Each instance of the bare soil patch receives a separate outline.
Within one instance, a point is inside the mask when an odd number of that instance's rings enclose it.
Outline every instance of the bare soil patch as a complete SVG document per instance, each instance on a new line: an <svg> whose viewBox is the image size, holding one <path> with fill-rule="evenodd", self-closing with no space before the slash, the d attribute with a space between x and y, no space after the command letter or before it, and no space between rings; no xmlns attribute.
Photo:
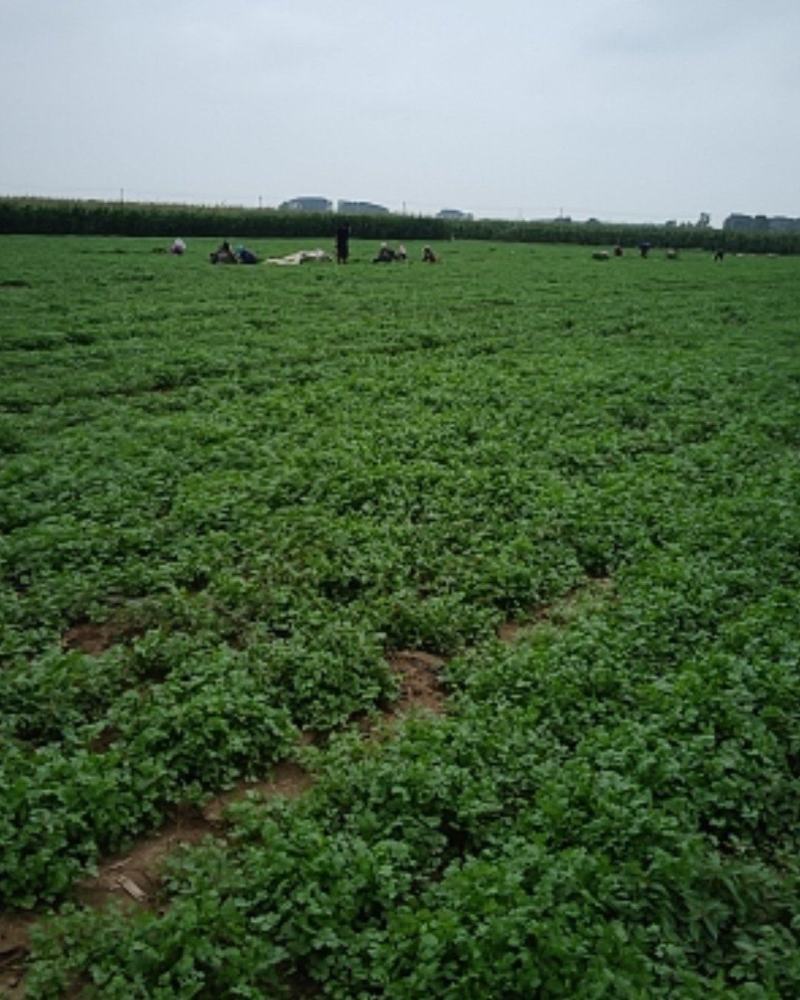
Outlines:
<svg viewBox="0 0 800 1000"><path fill-rule="evenodd" d="M154 907L161 881L161 869L166 856L182 845L198 843L205 837L213 833L213 826L197 812L187 812L186 816L178 816L155 834L139 842L127 853L109 858L101 864L97 875L83 880L77 884L75 895L80 902L91 907L104 907L114 900L124 908Z"/></svg>
<svg viewBox="0 0 800 1000"><path fill-rule="evenodd" d="M88 749L93 753L103 754L107 752L119 736L118 730L112 726L106 726L88 745Z"/></svg>
<svg viewBox="0 0 800 1000"><path fill-rule="evenodd" d="M400 695L387 712L388 717L395 718L405 715L414 710L423 709L436 714L444 714L446 697L441 685L440 674L446 662L443 657L420 650L400 650L391 655L389 659L390 666L400 683Z"/></svg>
<svg viewBox="0 0 800 1000"><path fill-rule="evenodd" d="M62 648L70 650L75 650L92 655L99 655L114 645L141 634L144 629L131 624L112 620L101 624L87 622L75 624L62 635Z"/></svg>
<svg viewBox="0 0 800 1000"><path fill-rule="evenodd" d="M29 946L29 929L35 919L33 915L19 914L0 914L0 995L9 1000L15 1000L24 996L24 965Z"/></svg>

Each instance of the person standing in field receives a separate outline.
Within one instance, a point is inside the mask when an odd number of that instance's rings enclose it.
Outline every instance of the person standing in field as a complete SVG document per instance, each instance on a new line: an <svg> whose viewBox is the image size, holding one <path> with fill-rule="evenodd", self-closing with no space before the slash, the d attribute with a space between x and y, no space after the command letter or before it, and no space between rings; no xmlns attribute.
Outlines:
<svg viewBox="0 0 800 1000"><path fill-rule="evenodd" d="M350 230L349 223L345 222L337 226L336 235L336 251L337 263L346 264L349 257L349 246Z"/></svg>

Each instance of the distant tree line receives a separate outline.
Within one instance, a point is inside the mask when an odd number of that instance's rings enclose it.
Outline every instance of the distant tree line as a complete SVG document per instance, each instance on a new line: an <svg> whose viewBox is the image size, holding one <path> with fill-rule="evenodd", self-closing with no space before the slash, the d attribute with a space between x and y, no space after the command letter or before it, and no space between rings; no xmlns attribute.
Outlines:
<svg viewBox="0 0 800 1000"><path fill-rule="evenodd" d="M0 234L20 234L215 237L225 236L245 238L289 237L310 238L333 237L343 216L333 213L306 213L239 207L209 207L182 205L46 199L0 197ZM354 216L349 219L352 236L357 239L442 241L452 238L533 243L551 242L609 246L619 243L630 247L646 241L657 247L723 249L734 252L800 253L800 233L745 232L714 229L708 226L676 226L574 222L569 220L529 221L449 219L396 214Z"/></svg>

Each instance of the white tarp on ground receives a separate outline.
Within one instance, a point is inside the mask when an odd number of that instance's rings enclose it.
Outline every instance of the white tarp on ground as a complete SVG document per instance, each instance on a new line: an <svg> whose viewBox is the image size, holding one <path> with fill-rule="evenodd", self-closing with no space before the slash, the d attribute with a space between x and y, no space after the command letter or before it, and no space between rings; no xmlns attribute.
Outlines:
<svg viewBox="0 0 800 1000"><path fill-rule="evenodd" d="M312 262L330 262L332 259L330 255L326 253L321 249L318 248L313 250L300 250L280 258L268 258L265 263L283 266L292 266Z"/></svg>

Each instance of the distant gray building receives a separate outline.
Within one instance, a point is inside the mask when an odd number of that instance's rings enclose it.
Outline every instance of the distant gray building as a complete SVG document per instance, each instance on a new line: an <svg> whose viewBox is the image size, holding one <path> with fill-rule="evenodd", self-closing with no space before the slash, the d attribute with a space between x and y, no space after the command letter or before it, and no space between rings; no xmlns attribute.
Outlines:
<svg viewBox="0 0 800 1000"><path fill-rule="evenodd" d="M473 216L472 213L464 212L460 210L448 208L438 211L436 218L441 219L455 221L467 221L472 220Z"/></svg>
<svg viewBox="0 0 800 1000"><path fill-rule="evenodd" d="M778 217L770 217L768 221L769 232L796 232L800 231L800 219L780 216Z"/></svg>
<svg viewBox="0 0 800 1000"><path fill-rule="evenodd" d="M332 211L333 206L331 201L323 197L315 196L302 196L284 202L279 206L280 210L289 211L309 212L320 213L327 213Z"/></svg>
<svg viewBox="0 0 800 1000"><path fill-rule="evenodd" d="M355 201L339 200L337 204L337 212L341 214L354 215L374 215L389 214L389 209L383 206L364 201Z"/></svg>
<svg viewBox="0 0 800 1000"><path fill-rule="evenodd" d="M738 232L761 233L791 233L800 232L800 218L791 218L782 216L774 217L768 217L764 215L751 216L734 212L725 219L723 226L723 230Z"/></svg>

